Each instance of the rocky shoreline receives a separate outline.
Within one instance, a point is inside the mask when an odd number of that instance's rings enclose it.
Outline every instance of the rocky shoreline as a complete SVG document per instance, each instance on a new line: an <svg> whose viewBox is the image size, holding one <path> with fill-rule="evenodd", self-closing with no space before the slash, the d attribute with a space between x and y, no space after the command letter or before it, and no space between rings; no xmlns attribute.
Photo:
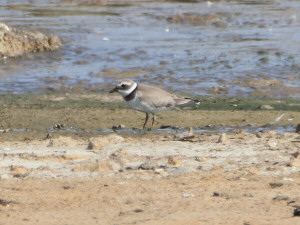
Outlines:
<svg viewBox="0 0 300 225"><path fill-rule="evenodd" d="M0 56L4 57L16 57L21 56L27 53L31 53L45 51L51 51L59 49L62 45L61 40L57 36L53 35L47 35L39 31L35 30L18 30L4 23L0 23Z"/></svg>

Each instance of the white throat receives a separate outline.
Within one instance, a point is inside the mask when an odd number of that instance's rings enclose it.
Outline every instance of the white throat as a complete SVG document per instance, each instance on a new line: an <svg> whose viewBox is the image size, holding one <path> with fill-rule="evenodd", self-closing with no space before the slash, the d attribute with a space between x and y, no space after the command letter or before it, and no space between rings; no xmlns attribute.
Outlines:
<svg viewBox="0 0 300 225"><path fill-rule="evenodd" d="M133 83L131 88L127 90L121 90L117 91L123 96L121 97L125 97L130 94L136 89L137 85L137 83Z"/></svg>

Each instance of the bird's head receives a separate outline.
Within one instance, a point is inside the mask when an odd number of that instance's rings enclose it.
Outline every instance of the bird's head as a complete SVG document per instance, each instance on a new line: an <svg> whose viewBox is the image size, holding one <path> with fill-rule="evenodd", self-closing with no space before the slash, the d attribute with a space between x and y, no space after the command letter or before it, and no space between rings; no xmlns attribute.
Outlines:
<svg viewBox="0 0 300 225"><path fill-rule="evenodd" d="M128 95L133 91L136 89L137 85L137 83L131 80L124 80L122 81L116 85L117 86L108 93L112 93L117 92L120 94L124 97Z"/></svg>

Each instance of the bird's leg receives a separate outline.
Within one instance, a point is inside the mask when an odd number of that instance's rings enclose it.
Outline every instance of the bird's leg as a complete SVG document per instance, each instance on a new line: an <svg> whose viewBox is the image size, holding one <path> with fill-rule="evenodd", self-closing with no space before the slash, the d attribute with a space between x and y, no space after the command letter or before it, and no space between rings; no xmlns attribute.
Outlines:
<svg viewBox="0 0 300 225"><path fill-rule="evenodd" d="M148 121L149 116L147 112L146 114L145 121L143 125L143 129L144 129Z"/></svg>
<svg viewBox="0 0 300 225"><path fill-rule="evenodd" d="M156 126L155 125L155 115L153 113L152 123L152 127Z"/></svg>

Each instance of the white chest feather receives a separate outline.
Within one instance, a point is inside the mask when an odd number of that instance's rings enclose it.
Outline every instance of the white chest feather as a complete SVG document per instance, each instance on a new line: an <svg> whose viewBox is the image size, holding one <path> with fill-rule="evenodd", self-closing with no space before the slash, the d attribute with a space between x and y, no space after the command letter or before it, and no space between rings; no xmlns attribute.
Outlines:
<svg viewBox="0 0 300 225"><path fill-rule="evenodd" d="M152 111L151 109L152 107L146 103L145 102L141 102L137 96L135 96L132 100L128 101L127 102L128 106L129 106L134 109L140 111L146 112L150 112Z"/></svg>
<svg viewBox="0 0 300 225"><path fill-rule="evenodd" d="M154 114L156 114L156 113L168 110L172 109L171 108L161 107L163 108L158 108L144 101L140 101L140 100L136 95L132 100L125 102L129 105L128 106L134 109L139 111L146 112Z"/></svg>

